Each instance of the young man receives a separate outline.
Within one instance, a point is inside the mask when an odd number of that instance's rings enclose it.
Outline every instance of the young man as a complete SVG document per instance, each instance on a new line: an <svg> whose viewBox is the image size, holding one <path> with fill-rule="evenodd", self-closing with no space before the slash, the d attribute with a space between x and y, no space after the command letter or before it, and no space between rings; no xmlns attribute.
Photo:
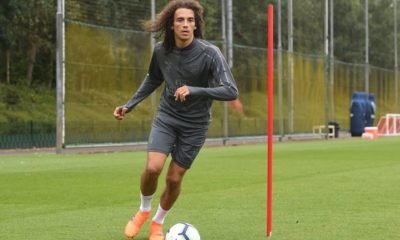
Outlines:
<svg viewBox="0 0 400 240"><path fill-rule="evenodd" d="M213 100L235 100L238 95L237 87L227 64L218 48L203 39L203 9L199 2L194 0L171 0L157 16L156 20L145 22L145 29L151 32L158 32L163 37L163 41L155 46L148 73L141 85L127 104L117 107L114 112L114 117L120 121L130 111L165 81L165 86L160 101L158 111L153 121L152 127L148 141L148 149L147 162L141 177L141 202L140 209L125 227L125 235L130 238L134 238L142 226L150 216L152 199L157 187L158 178L170 153L172 157L166 177L166 185L162 193L159 206L150 224L150 240L164 240L162 226L166 215L180 194L182 181L186 172L191 166L195 158L205 141L211 115L211 105Z"/></svg>

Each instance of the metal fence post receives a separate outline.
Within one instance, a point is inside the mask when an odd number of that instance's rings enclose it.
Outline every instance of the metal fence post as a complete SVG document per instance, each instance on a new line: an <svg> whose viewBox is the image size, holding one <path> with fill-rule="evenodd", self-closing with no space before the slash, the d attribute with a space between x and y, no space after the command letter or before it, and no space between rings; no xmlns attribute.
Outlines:
<svg viewBox="0 0 400 240"><path fill-rule="evenodd" d="M58 0L57 19L56 17L57 25L57 67L56 71L57 91L57 115L56 138L56 153L61 153L64 147L65 143L65 120L64 111L65 89L65 21L64 23L65 15L65 4L64 0Z"/></svg>

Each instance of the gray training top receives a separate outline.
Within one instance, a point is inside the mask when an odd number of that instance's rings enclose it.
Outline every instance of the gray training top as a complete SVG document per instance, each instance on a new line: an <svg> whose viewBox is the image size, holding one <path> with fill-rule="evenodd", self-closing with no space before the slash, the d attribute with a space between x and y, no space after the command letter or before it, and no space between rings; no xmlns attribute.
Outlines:
<svg viewBox="0 0 400 240"><path fill-rule="evenodd" d="M184 48L175 48L168 54L160 42L155 46L148 73L141 85L133 96L125 106L130 111L139 103L152 93L153 91L165 81L165 87L160 99L159 113L173 117L187 122L199 124L206 124L210 121L212 100L235 100L238 96L238 90L235 81L225 60L222 54L218 48L205 40L195 38L191 44ZM176 101L174 95L176 89L186 84L189 88L189 94L184 102Z"/></svg>

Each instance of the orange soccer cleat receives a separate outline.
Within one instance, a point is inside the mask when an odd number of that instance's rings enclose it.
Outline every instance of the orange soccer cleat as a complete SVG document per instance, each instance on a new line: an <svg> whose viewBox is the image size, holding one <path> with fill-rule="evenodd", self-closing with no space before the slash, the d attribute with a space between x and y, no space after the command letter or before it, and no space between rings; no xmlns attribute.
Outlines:
<svg viewBox="0 0 400 240"><path fill-rule="evenodd" d="M161 224L155 223L157 222L152 221L150 225L150 236L149 240L164 240L164 239L163 230L162 232L163 225Z"/></svg>
<svg viewBox="0 0 400 240"><path fill-rule="evenodd" d="M129 238L133 238L137 235L140 230L142 226L150 216L151 212L149 211L143 212L145 211L138 211L135 215L127 224L125 228L125 235Z"/></svg>

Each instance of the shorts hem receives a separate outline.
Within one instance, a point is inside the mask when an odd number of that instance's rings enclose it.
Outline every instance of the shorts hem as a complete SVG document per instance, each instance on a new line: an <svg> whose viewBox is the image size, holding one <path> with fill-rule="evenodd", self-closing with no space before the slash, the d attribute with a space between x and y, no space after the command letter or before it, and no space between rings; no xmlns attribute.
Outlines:
<svg viewBox="0 0 400 240"><path fill-rule="evenodd" d="M164 150L156 149L147 149L147 152L153 152L162 153L168 156L170 153L170 152Z"/></svg>
<svg viewBox="0 0 400 240"><path fill-rule="evenodd" d="M179 162L173 159L171 160L179 166L187 170L191 168L191 164L190 166L186 166Z"/></svg>

